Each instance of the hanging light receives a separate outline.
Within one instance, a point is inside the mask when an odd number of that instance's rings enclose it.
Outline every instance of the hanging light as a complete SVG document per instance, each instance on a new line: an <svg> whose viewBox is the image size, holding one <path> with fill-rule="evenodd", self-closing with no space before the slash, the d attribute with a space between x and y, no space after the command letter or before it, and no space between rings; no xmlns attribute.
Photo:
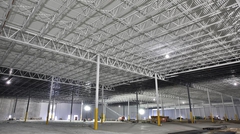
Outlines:
<svg viewBox="0 0 240 134"><path fill-rule="evenodd" d="M170 58L169 54L166 54L165 57L166 59Z"/></svg>
<svg viewBox="0 0 240 134"><path fill-rule="evenodd" d="M234 86L237 86L237 83L235 81Z"/></svg>
<svg viewBox="0 0 240 134"><path fill-rule="evenodd" d="M11 85L11 80L9 80L5 83L9 85L10 83Z"/></svg>

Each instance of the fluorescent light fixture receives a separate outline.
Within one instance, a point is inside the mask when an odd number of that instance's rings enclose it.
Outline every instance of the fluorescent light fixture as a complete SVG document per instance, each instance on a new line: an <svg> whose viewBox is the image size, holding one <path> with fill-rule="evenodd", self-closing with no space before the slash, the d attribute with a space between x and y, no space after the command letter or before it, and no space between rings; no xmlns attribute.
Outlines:
<svg viewBox="0 0 240 134"><path fill-rule="evenodd" d="M85 112L86 111L90 111L91 109L91 107L87 105L84 107Z"/></svg>
<svg viewBox="0 0 240 134"><path fill-rule="evenodd" d="M166 53L165 58L169 59L167 58L170 58L169 54L167 54Z"/></svg>
<svg viewBox="0 0 240 134"><path fill-rule="evenodd" d="M144 109L140 109L139 112L140 115L142 115L146 112L145 111Z"/></svg>
<svg viewBox="0 0 240 134"><path fill-rule="evenodd" d="M237 86L237 83L235 81L234 86Z"/></svg>
<svg viewBox="0 0 240 134"><path fill-rule="evenodd" d="M5 83L9 85L10 83L11 85L11 80L9 80Z"/></svg>

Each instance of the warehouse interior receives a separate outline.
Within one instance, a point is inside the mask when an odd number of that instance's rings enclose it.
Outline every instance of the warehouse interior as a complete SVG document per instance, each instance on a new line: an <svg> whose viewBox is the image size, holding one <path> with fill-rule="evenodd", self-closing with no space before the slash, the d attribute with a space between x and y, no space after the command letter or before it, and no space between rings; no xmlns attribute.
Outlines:
<svg viewBox="0 0 240 134"><path fill-rule="evenodd" d="M15 133L23 134L28 133L56 133L60 134L73 133L96 133L111 134L124 133L129 134L150 133L155 134L181 133L190 134L207 127L211 127L224 131L230 131L229 127L240 131L239 119L240 113L240 49L239 40L240 0L0 0L0 133L10 134Z"/></svg>

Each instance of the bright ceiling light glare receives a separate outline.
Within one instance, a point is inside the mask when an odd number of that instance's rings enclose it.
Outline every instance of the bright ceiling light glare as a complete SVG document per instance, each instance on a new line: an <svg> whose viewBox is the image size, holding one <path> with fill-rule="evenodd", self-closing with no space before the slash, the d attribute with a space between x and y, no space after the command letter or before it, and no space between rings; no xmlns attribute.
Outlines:
<svg viewBox="0 0 240 134"><path fill-rule="evenodd" d="M166 54L165 57L166 59L170 58L169 54Z"/></svg>
<svg viewBox="0 0 240 134"><path fill-rule="evenodd" d="M181 102L184 104L185 104L185 102Z"/></svg>
<svg viewBox="0 0 240 134"><path fill-rule="evenodd" d="M122 107L120 105L117 107Z"/></svg>
<svg viewBox="0 0 240 134"><path fill-rule="evenodd" d="M87 105L84 107L85 112L86 111L90 111L91 109L91 107Z"/></svg>
<svg viewBox="0 0 240 134"><path fill-rule="evenodd" d="M11 81L9 80L5 83L9 85L10 83L11 85Z"/></svg>
<svg viewBox="0 0 240 134"><path fill-rule="evenodd" d="M144 109L140 109L139 112L140 115L142 115L146 112L145 111Z"/></svg>
<svg viewBox="0 0 240 134"><path fill-rule="evenodd" d="M237 83L235 81L234 86L237 86Z"/></svg>
<svg viewBox="0 0 240 134"><path fill-rule="evenodd" d="M155 98L152 100L155 101Z"/></svg>

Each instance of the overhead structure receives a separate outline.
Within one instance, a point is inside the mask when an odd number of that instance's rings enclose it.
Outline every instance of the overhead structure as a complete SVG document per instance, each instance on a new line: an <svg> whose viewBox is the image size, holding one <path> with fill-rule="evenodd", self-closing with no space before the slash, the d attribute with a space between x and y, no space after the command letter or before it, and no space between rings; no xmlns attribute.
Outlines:
<svg viewBox="0 0 240 134"><path fill-rule="evenodd" d="M239 27L240 11L239 0L121 0L96 0L92 1L78 0L34 0L8 0L1 0L0 5L0 96L28 98L27 92L31 89L31 99L48 100L51 82L54 89L53 93L57 101L70 102L73 94L75 103L96 103L96 112L98 107L98 88L104 89L105 102L110 104L119 103L130 103L134 101L136 91L139 91L138 98L141 102L156 106L156 97L160 96L164 101L164 108L179 99L187 102L186 98L191 94L191 98L198 103L207 103L209 98L206 94L207 90L211 95L211 103L230 102L234 99L240 99L239 89L240 81L240 66ZM156 94L155 79L161 87L161 94ZM186 82L188 86L188 93L186 89ZM70 90L73 86L75 90Z"/></svg>

